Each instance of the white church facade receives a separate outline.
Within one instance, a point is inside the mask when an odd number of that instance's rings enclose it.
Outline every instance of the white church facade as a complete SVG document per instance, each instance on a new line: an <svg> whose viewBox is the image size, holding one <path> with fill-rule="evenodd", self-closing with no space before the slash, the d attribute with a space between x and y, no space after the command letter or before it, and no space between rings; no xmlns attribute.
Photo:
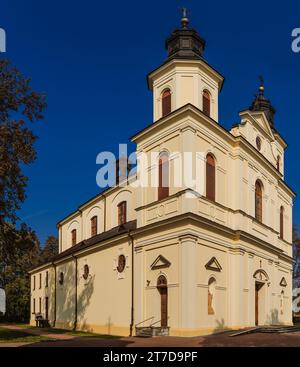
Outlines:
<svg viewBox="0 0 300 367"><path fill-rule="evenodd" d="M164 63L148 75L148 85L153 94L153 123L132 137L138 155L150 156L152 152L159 152L155 163L149 159L149 165L119 184L106 190L82 205L70 215L58 223L59 253L52 261L31 270L31 323L35 324L36 313L40 313L52 326L119 335L132 335L149 330L153 333L186 336L202 335L227 328L244 328L257 325L292 324L292 210L294 194L284 180L284 156L287 145L274 125L274 109L265 94L262 82L258 94L250 107L240 112L240 122L227 131L218 122L218 98L225 78L204 60L205 42L195 30L189 28L187 18L183 16L181 28L174 31L166 42L168 57ZM185 152L189 152L196 158L190 168L193 178L200 166L203 179L203 192L200 196L192 187L173 185L177 161ZM133 183L143 175L149 177L156 173L158 187L141 187Z"/></svg>

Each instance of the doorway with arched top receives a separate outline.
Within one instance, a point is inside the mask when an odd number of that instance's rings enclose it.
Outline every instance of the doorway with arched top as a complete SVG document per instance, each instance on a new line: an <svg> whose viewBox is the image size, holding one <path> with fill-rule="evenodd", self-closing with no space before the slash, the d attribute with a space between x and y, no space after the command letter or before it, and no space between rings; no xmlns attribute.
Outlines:
<svg viewBox="0 0 300 367"><path fill-rule="evenodd" d="M160 294L160 298L161 316L161 327L166 328L168 325L168 295L167 280L165 276L161 274L158 278L157 283L157 288Z"/></svg>

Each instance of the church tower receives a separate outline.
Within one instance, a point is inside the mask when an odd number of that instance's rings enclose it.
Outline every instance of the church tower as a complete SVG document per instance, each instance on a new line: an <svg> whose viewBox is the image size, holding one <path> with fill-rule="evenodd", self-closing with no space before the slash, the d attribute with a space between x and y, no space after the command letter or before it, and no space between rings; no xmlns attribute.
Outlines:
<svg viewBox="0 0 300 367"><path fill-rule="evenodd" d="M167 39L165 45L169 55L163 64L148 74L148 84L149 88L153 93L153 120L154 122L165 116L169 113L187 104L192 104L214 120L218 122L218 95L221 90L224 79L217 71L206 62L204 58L205 40L198 34L196 30L189 28L189 20L187 17L186 9L183 9L183 15L181 21L181 28L174 31Z"/></svg>

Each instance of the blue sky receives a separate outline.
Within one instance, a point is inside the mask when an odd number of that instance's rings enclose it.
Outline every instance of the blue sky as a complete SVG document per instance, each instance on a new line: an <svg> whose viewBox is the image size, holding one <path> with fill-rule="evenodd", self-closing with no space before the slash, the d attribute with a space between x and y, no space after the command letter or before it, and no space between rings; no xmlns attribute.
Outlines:
<svg viewBox="0 0 300 367"><path fill-rule="evenodd" d="M299 84L300 53L296 54L291 51L291 30L299 26L300 2L286 0L283 4L272 1L170 1L118 1L102 2L94 0L79 1L35 0L10 0L1 2L0 27L5 29L7 36L7 53L0 56L8 57L24 74L32 77L34 89L47 93L48 108L45 112L45 119L32 127L39 137L36 147L38 152L38 160L24 171L29 177L27 199L18 215L35 230L43 243L48 235L56 233L56 222L99 191L95 179L98 167L95 162L97 153L105 150L116 151L119 143L127 143L130 136L152 122L152 97L146 83L146 74L161 64L166 57L164 46L165 39L179 25L180 17L179 8L185 5L189 10L190 26L196 28L207 43L205 54L205 59L225 77L225 84L219 99L220 123L227 128L239 121L238 112L250 105L258 85L258 75L263 74L265 81L265 93L271 100L276 109L275 126L289 144L286 154L285 180L298 193L300 168L298 151L300 138ZM294 209L294 222L300 224L300 207L296 198Z"/></svg>

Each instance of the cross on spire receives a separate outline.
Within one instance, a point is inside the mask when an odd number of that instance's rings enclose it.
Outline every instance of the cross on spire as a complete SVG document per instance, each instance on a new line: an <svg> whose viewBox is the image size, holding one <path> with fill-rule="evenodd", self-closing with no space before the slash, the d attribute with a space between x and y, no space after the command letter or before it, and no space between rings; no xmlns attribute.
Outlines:
<svg viewBox="0 0 300 367"><path fill-rule="evenodd" d="M182 16L181 20L182 28L185 29L188 27L189 19L187 17L187 8L183 7L181 10L182 12Z"/></svg>

